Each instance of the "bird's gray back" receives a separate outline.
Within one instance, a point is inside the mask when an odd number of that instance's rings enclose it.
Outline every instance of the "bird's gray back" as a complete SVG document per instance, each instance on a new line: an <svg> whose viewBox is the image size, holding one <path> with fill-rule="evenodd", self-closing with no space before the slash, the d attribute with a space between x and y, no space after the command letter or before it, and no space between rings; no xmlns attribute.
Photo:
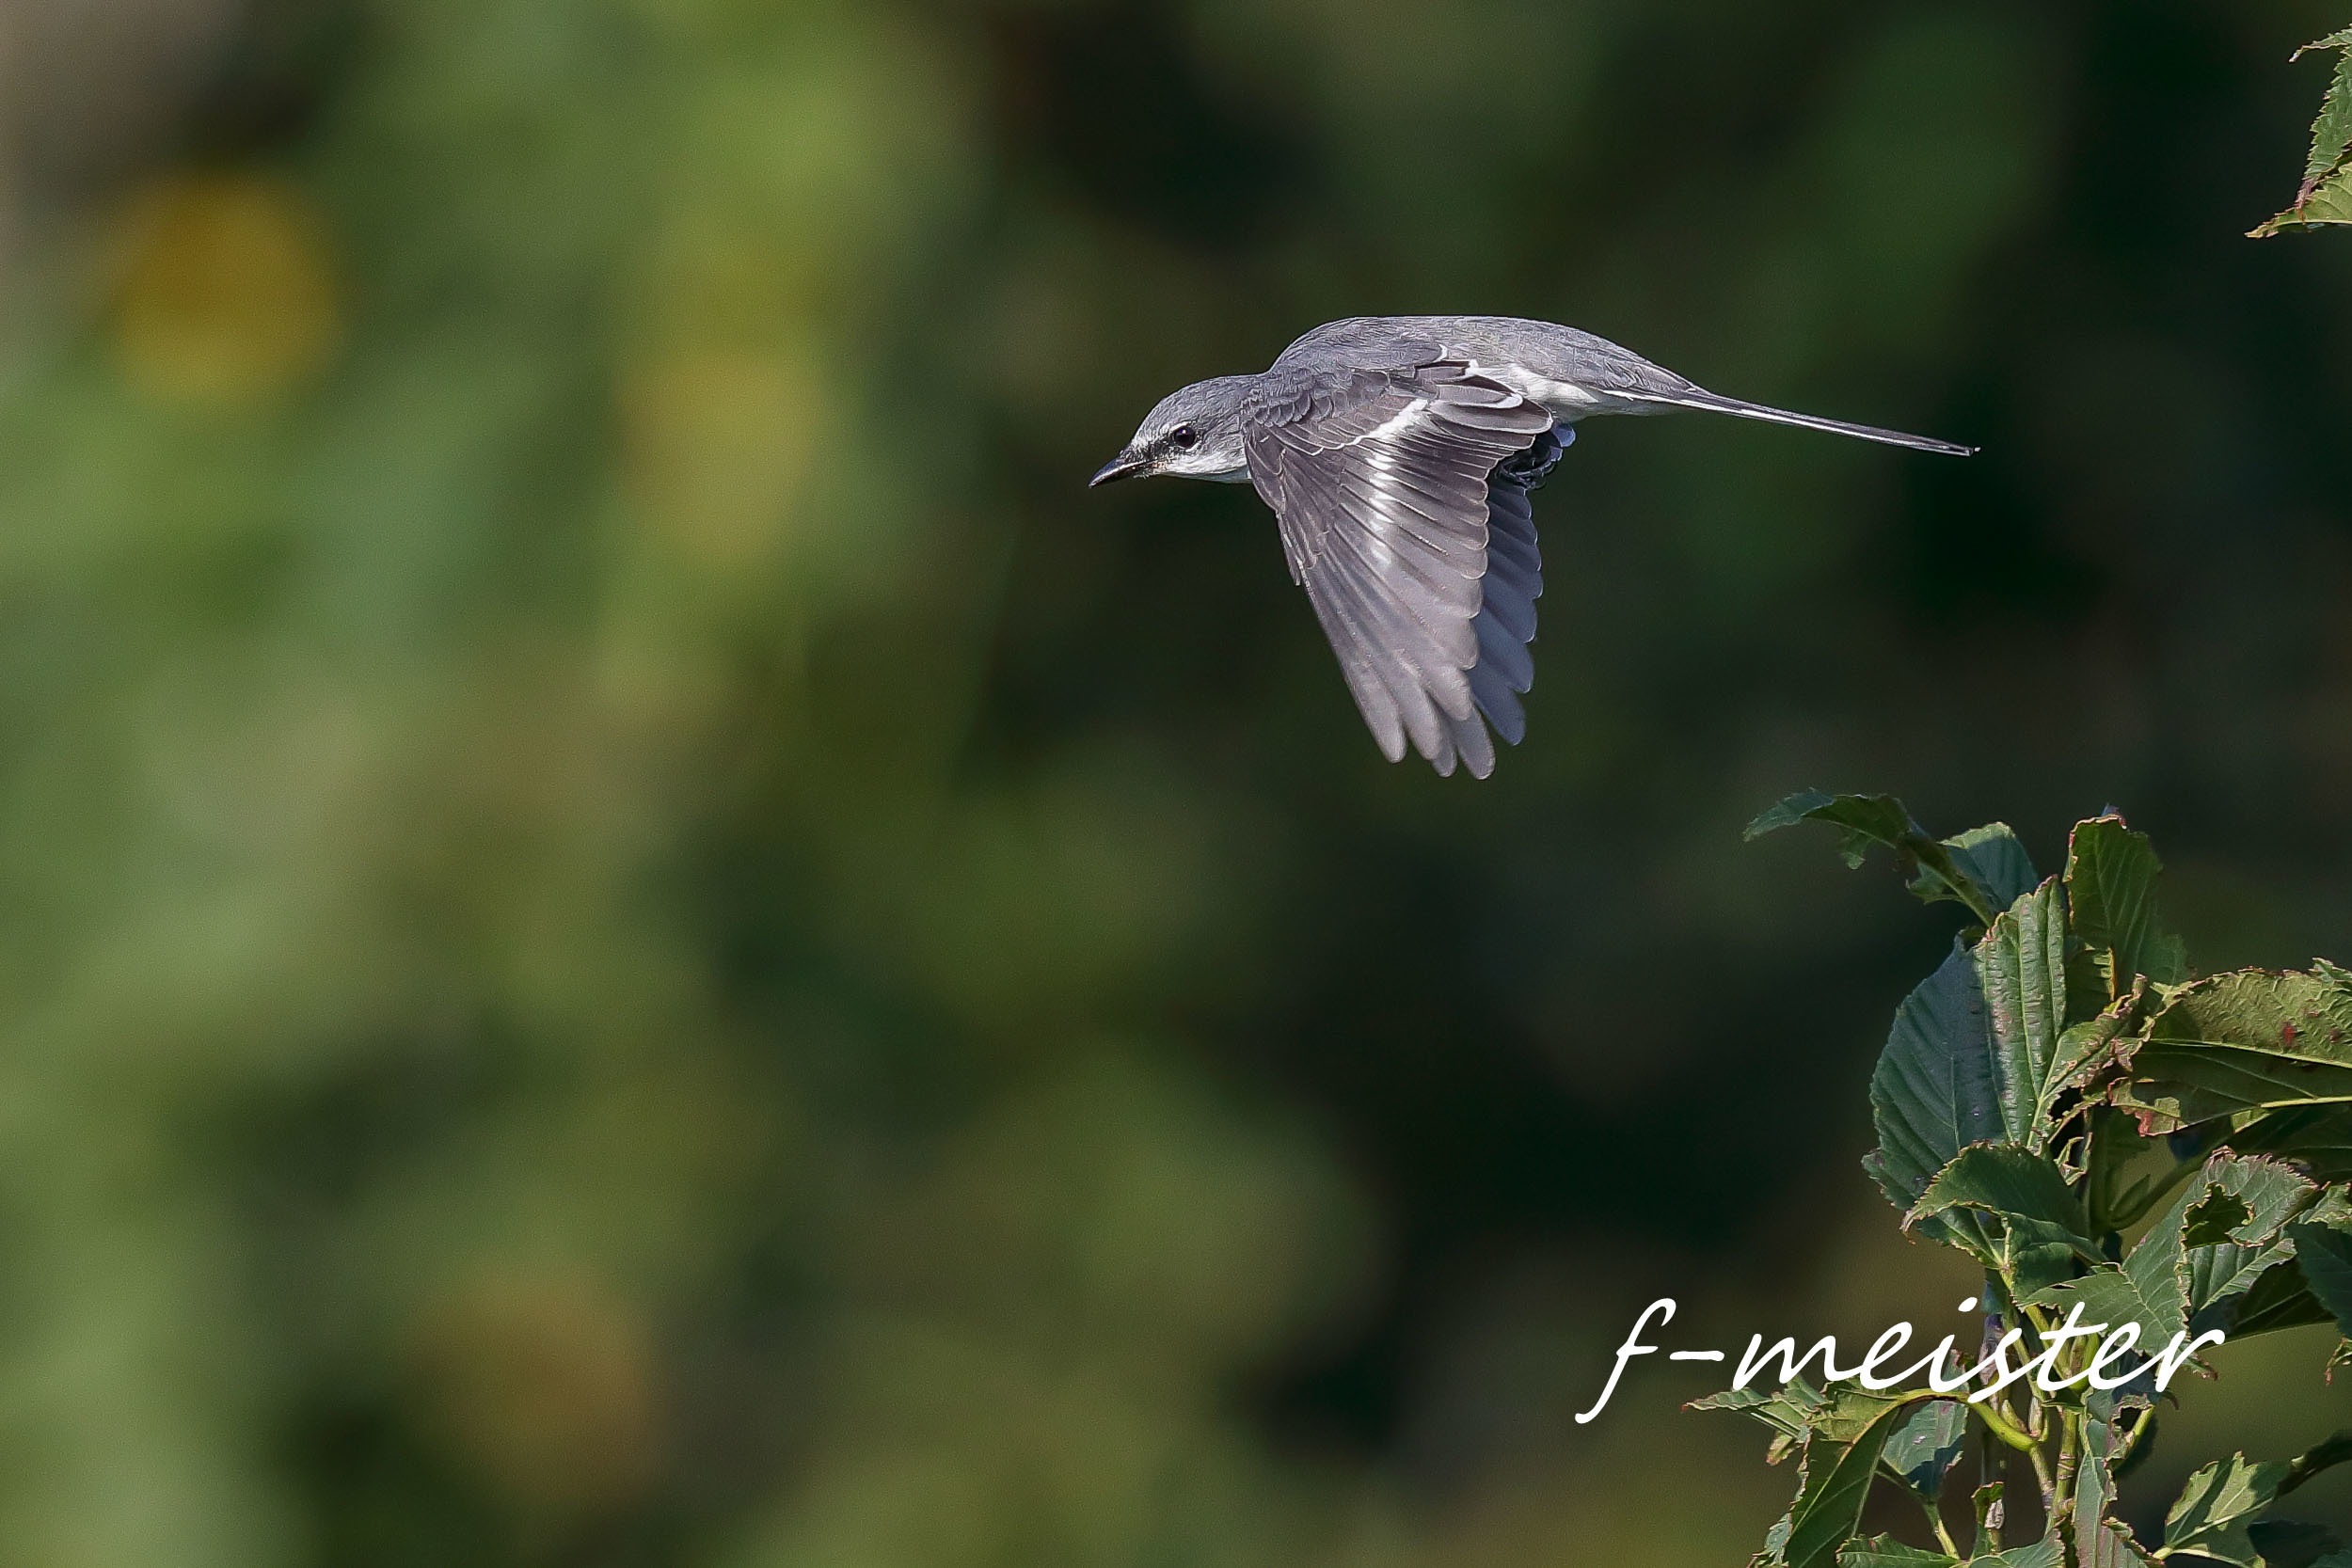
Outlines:
<svg viewBox="0 0 2352 1568"><path fill-rule="evenodd" d="M1439 359L1464 358L1489 369L1511 368L1549 382L1565 383L1599 392L1613 389L1649 393L1677 393L1692 388L1691 382L1589 332L1555 324L1512 317L1423 315L1350 318L1327 324L1300 336L1279 356L1270 373L1305 372L1315 376L1348 369L1398 369Z"/></svg>

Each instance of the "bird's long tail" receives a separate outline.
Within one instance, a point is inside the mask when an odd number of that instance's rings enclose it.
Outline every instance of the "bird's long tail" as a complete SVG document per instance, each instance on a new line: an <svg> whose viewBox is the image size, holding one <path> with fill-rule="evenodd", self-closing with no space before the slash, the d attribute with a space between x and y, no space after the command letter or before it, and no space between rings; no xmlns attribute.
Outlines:
<svg viewBox="0 0 2352 1568"><path fill-rule="evenodd" d="M1820 431L1926 451L1959 456L1974 455L1979 449L1932 438L1794 412L1715 394L1697 388L1669 393L1620 391L1617 395L1664 405L1711 411L1747 419Z"/></svg>

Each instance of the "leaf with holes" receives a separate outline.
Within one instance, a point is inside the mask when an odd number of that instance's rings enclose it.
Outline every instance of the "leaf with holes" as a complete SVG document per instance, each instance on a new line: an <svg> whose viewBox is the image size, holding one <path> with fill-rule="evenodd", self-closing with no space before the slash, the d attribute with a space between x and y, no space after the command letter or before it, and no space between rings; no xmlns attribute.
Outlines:
<svg viewBox="0 0 2352 1568"><path fill-rule="evenodd" d="M2246 1112L2352 1102L2352 974L2322 961L2310 972L2239 971L2202 979L2172 992L2149 1022L2146 1039L2133 1054L2124 1079L2110 1091L2115 1103L2134 1112L2151 1131L2169 1131Z"/></svg>

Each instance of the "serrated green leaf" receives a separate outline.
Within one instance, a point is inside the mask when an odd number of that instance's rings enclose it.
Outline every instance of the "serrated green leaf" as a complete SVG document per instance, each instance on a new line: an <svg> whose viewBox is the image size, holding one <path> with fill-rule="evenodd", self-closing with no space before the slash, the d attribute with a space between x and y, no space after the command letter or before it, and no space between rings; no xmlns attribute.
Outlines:
<svg viewBox="0 0 2352 1568"><path fill-rule="evenodd" d="M2236 1335L2238 1308L2254 1285L2291 1257L2288 1248L2280 1244L2265 1248L2214 1247L2191 1249L2188 1255L2189 1275L2188 1292L2191 1304L2190 1330L2199 1334L2214 1328Z"/></svg>
<svg viewBox="0 0 2352 1568"><path fill-rule="evenodd" d="M2204 1176L2216 1195L2235 1198L2245 1209L2248 1216L2228 1232L2228 1240L2242 1246L2258 1246L2277 1238L2288 1223L2310 1208L2319 1190L2300 1173L2279 1161L2257 1156L2221 1155L2209 1162Z"/></svg>
<svg viewBox="0 0 2352 1568"><path fill-rule="evenodd" d="M2352 974L2324 962L2310 972L2237 971L2195 982L2170 992L2149 1022L2147 1037L2132 1055L2125 1079L2111 1091L2114 1101L2160 1132L2247 1112L2352 1101Z"/></svg>
<svg viewBox="0 0 2352 1568"><path fill-rule="evenodd" d="M2352 224L2352 164L2330 175L2297 204L2249 231L2249 237L2265 238L2293 230L2312 229L2323 226Z"/></svg>
<svg viewBox="0 0 2352 1568"><path fill-rule="evenodd" d="M2325 1182L2352 1179L2352 1104L2316 1104L2292 1107L2264 1114L2224 1137L2228 1147L2242 1153L2274 1155L2293 1162L2315 1180Z"/></svg>
<svg viewBox="0 0 2352 1568"><path fill-rule="evenodd" d="M2275 1160L2220 1155L2208 1162L2192 1195L2201 1194L2183 1211L2183 1271L2192 1330L2217 1327L2235 1332L2238 1302L2270 1270L2286 1261L2295 1250L2281 1234L2288 1222L2310 1204L2317 1190L2298 1173Z"/></svg>
<svg viewBox="0 0 2352 1568"><path fill-rule="evenodd" d="M2239 1300L2228 1330L2233 1340L2290 1328L2332 1322L2332 1315L2311 1292L2299 1270L2280 1265L2262 1273ZM2282 1241L2292 1259L2292 1240Z"/></svg>
<svg viewBox="0 0 2352 1568"><path fill-rule="evenodd" d="M2287 1461L2249 1462L2240 1453L2204 1466L2191 1476L2169 1512L2165 1522L2164 1549L2168 1554L2185 1551L2245 1568L2258 1568L2260 1557L2244 1528L2253 1515L2275 1501L2290 1469Z"/></svg>
<svg viewBox="0 0 2352 1568"><path fill-rule="evenodd" d="M1939 1552L1924 1551L1900 1543L1890 1536L1882 1535L1871 1539L1851 1541L1840 1549L1836 1560L1838 1568L1958 1568L1959 1560Z"/></svg>
<svg viewBox="0 0 2352 1568"><path fill-rule="evenodd" d="M1832 1568L1842 1547L1854 1533L1887 1436L1902 1419L1904 1406L1892 1403L1850 1441L1841 1443L1818 1433L1806 1443L1805 1480L1788 1516L1790 1529L1781 1554L1788 1568Z"/></svg>
<svg viewBox="0 0 2352 1568"><path fill-rule="evenodd" d="M2333 1225L2305 1222L2289 1225L2286 1234L2294 1248L2297 1270L2313 1298L2328 1312L2344 1334L2352 1338L2352 1232Z"/></svg>
<svg viewBox="0 0 2352 1568"><path fill-rule="evenodd" d="M2125 1017L2113 1010L2067 1027L2059 1037L2037 1116L2047 1117L2060 1094L2069 1087L2078 1087L2097 1071L2092 1061L2125 1030Z"/></svg>
<svg viewBox="0 0 2352 1568"><path fill-rule="evenodd" d="M2118 1265L2104 1265L2086 1277L2037 1292L2036 1303L2060 1308L2081 1300L2087 1323L2138 1323L2141 1354L2154 1354L2185 1328L2230 1327L2233 1300L2251 1291L2265 1274L2292 1254L2281 1231L2316 1192L2301 1176L2275 1161L2219 1155L2211 1159ZM2233 1205L2232 1225L2214 1243L2191 1245L2192 1216L2212 1207L2217 1196Z"/></svg>
<svg viewBox="0 0 2352 1568"><path fill-rule="evenodd" d="M2041 879L2025 847L2008 824L1995 822L1943 840L1957 868L1982 888L1994 909L2006 908L2035 888Z"/></svg>
<svg viewBox="0 0 2352 1568"><path fill-rule="evenodd" d="M2312 1290L2305 1267L2274 1267L2257 1279L2239 1305L2228 1331L2236 1338L2310 1324L2343 1322ZM2342 1188L2328 1188L2281 1230L2278 1245L2300 1264L2298 1236L2306 1229L2344 1236L2352 1227L2352 1202ZM2315 1234L2309 1267L2330 1281L2330 1294L2341 1304L2352 1308L2352 1258L2332 1256L2339 1248L2326 1234Z"/></svg>
<svg viewBox="0 0 2352 1568"><path fill-rule="evenodd" d="M2129 1054L2134 1043L2130 1038L2146 1006L2149 993L2145 978L2137 980L2126 996L2088 1020L2073 1024L2060 1035L2035 1113L2044 1122L2054 1115L2058 1100L2069 1089L2089 1090L2106 1072L2112 1061ZM2075 986L2069 980L2070 996ZM2078 967L2069 960L2070 969Z"/></svg>
<svg viewBox="0 0 2352 1568"><path fill-rule="evenodd" d="M2001 1234L1994 1243L1999 1268L2018 1293L2027 1295L2078 1275L2080 1263L2101 1261L2094 1249L2081 1237L2062 1226L2011 1214L2001 1221Z"/></svg>
<svg viewBox="0 0 2352 1568"><path fill-rule="evenodd" d="M2178 983L2188 977L2182 941L2163 927L2157 911L2155 889L2161 867L2146 834L2130 831L2120 816L2108 815L2079 823L2072 833L2064 882L2073 928L2101 979L2105 994L2096 1005L2104 1008L2128 994L2137 975L2159 984Z"/></svg>
<svg viewBox="0 0 2352 1568"><path fill-rule="evenodd" d="M1688 1403L1684 1408L1694 1411L1728 1411L1752 1416L1774 1433L1766 1450L1766 1463L1777 1465L1794 1445L1809 1436L1815 1415L1828 1402L1821 1391L1801 1377L1777 1389L1746 1388L1727 1390Z"/></svg>
<svg viewBox="0 0 2352 1568"><path fill-rule="evenodd" d="M2113 1103L2139 1115L2152 1131L2170 1132L2245 1110L2283 1107L2316 1102L2352 1102L2352 1065L2299 1061L2292 1054L2208 1040L2145 1044L2135 1057L2132 1081L2116 1093Z"/></svg>
<svg viewBox="0 0 2352 1568"><path fill-rule="evenodd" d="M2055 878L2015 901L1997 917L1974 951L1993 1036L1994 1064L2007 1140L2040 1152L2047 1144L2050 1130L2040 1115L2066 1018L2065 950L2067 921L2063 893Z"/></svg>
<svg viewBox="0 0 2352 1568"><path fill-rule="evenodd" d="M2119 1271L2134 1287L2142 1301L2160 1314L2155 1321L2137 1315L2130 1320L2141 1323L2139 1345L2143 1353L2152 1353L2185 1328L2189 1309L2184 1234L2186 1214L2202 1195L2194 1181L2173 1199L2123 1258Z"/></svg>
<svg viewBox="0 0 2352 1568"><path fill-rule="evenodd" d="M2314 1203L2296 1217L2299 1222L2326 1224L2342 1229L2352 1229L2352 1189L2341 1185L2322 1188Z"/></svg>
<svg viewBox="0 0 2352 1568"><path fill-rule="evenodd" d="M2116 1439L2111 1411L2086 1408L2081 1427L2082 1448L2078 1466L2072 1521L2078 1568L2145 1568L2148 1560L2126 1527L2109 1517L2117 1496L2112 1469Z"/></svg>
<svg viewBox="0 0 2352 1568"><path fill-rule="evenodd" d="M2078 1302L2083 1307L2083 1324L2104 1324L2111 1331L2129 1322L2139 1325L2136 1347L2143 1355L2163 1349L2185 1325L2185 1315L2179 1288L2161 1277L2144 1280L2111 1263L2095 1269L2078 1278L2046 1287L2026 1299L2031 1305L2047 1307L2062 1317Z"/></svg>
<svg viewBox="0 0 2352 1568"><path fill-rule="evenodd" d="M1910 1211L1933 1179L1963 1148L2003 1136L1993 1059L1991 1032L1972 957L1957 945L1943 964L1901 1003L1871 1079L1870 1097L1879 1147L1864 1164L1898 1210ZM1975 1221L1956 1214L1963 1244L1983 1241Z"/></svg>
<svg viewBox="0 0 2352 1568"><path fill-rule="evenodd" d="M1760 1406L1774 1402L1779 1396L1772 1390L1757 1387L1725 1389L1687 1402L1681 1407L1687 1411L1749 1413ZM1811 1386L1800 1377L1788 1385L1788 1388L1812 1392Z"/></svg>
<svg viewBox="0 0 2352 1568"><path fill-rule="evenodd" d="M1906 1398L1868 1390L1851 1381L1828 1384L1806 1418L1812 1434L1840 1445L1857 1441L1864 1433L1879 1423L1880 1418L1890 1409L1908 1408L1919 1402L1918 1394Z"/></svg>
<svg viewBox="0 0 2352 1568"><path fill-rule="evenodd" d="M2001 1551L1972 1557L1969 1568L2060 1568L2064 1554L2061 1541L2054 1534L2040 1541Z"/></svg>
<svg viewBox="0 0 2352 1568"><path fill-rule="evenodd" d="M2125 1229L2142 1217L2193 1167L2171 1157L2162 1138L2140 1134L2133 1117L2109 1106L2093 1106L2089 1122L2089 1145L2084 1160L2086 1175L2083 1189L2093 1234Z"/></svg>
<svg viewBox="0 0 2352 1568"><path fill-rule="evenodd" d="M1892 796L1831 795L1811 789L1788 796L1750 821L1743 836L1749 840L1806 821L1824 822L1840 829L1839 852L1850 868L1859 867L1871 845L1894 850L1915 895L1929 902L1949 899L1969 908L1980 922L1990 925L1998 905L1974 878L1959 867L1949 846L1924 833L1899 800Z"/></svg>
<svg viewBox="0 0 2352 1568"><path fill-rule="evenodd" d="M1931 1182L1904 1222L1907 1227L1954 1208L1972 1209L1997 1216L2015 1216L2036 1221L2066 1236L2090 1261L2101 1256L2087 1235L2086 1218L2078 1196L2069 1187L2062 1172L2047 1156L2013 1144L1989 1144L1963 1148Z"/></svg>
<svg viewBox="0 0 2352 1568"><path fill-rule="evenodd" d="M2252 230L2253 237L2266 237L2285 230L2335 223L2352 223L2352 161L2347 161L2347 151L2352 150L2352 42L2344 33L2306 45L2296 56L2312 50L2339 49L2344 51L2314 122L2305 172L2295 205Z"/></svg>
<svg viewBox="0 0 2352 1568"><path fill-rule="evenodd" d="M2314 185L2335 169L2352 145L2352 29L2306 45L2296 53L2297 58L2304 53L2334 48L2344 52L2313 128L2304 181L2306 188Z"/></svg>
<svg viewBox="0 0 2352 1568"><path fill-rule="evenodd" d="M2151 1227L2120 1264L2101 1262L2081 1278L2051 1285L2027 1299L2063 1314L2079 1301L2085 1324L2105 1323L2111 1330L2127 1322L2137 1325L2137 1350L2144 1356L2160 1351L2188 1325L2190 1273L2183 1234L2188 1212L2204 1195L2204 1186L2192 1182Z"/></svg>
<svg viewBox="0 0 2352 1568"><path fill-rule="evenodd" d="M1842 829L1840 850L1851 869L1860 865L1869 844L1875 842L1903 853L1906 840L1919 832L1899 800L1891 796L1834 796L1819 790L1804 790L1787 797L1753 818L1742 833L1746 842L1808 821L1825 822Z"/></svg>
<svg viewBox="0 0 2352 1568"><path fill-rule="evenodd" d="M2091 1524L2078 1524L2075 1534L2078 1568L2145 1568L2150 1560L2127 1528L2114 1519L2095 1518Z"/></svg>
<svg viewBox="0 0 2352 1568"><path fill-rule="evenodd" d="M2185 1244L2193 1247L2206 1246L2226 1241L2231 1231L2251 1217L2244 1202L2227 1194L2210 1191L2188 1213L2184 1234Z"/></svg>
<svg viewBox="0 0 2352 1568"><path fill-rule="evenodd" d="M1915 1407L1889 1436L1882 1455L1883 1463L1914 1494L1932 1503L1940 1495L1947 1473L1965 1449L1970 1428L1967 1408L1958 1401L1933 1400Z"/></svg>

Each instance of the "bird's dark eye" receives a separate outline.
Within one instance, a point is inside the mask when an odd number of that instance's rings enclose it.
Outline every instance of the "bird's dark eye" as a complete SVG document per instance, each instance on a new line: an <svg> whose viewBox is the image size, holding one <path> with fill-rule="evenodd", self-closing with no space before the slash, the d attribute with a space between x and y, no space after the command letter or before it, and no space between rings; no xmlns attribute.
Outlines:
<svg viewBox="0 0 2352 1568"><path fill-rule="evenodd" d="M1173 446L1180 450L1190 450L1198 444L1199 438L1198 433L1190 425L1180 425L1170 433L1168 439Z"/></svg>

